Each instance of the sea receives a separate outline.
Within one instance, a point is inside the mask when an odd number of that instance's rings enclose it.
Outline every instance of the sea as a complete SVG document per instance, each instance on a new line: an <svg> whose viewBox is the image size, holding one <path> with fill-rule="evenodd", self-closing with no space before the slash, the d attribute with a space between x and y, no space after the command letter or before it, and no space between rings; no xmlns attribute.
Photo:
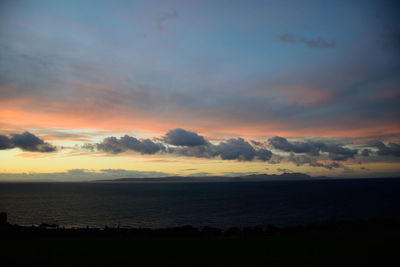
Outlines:
<svg viewBox="0 0 400 267"><path fill-rule="evenodd" d="M281 227L307 224L319 221L336 220L384 219L400 218L400 177L391 179L358 179L291 181L245 182L175 183L120 183L116 182L100 183L0 183L0 211L7 212L9 223L27 226L44 223L55 224L68 228L95 227L129 227L162 228L189 225L196 227L210 226L225 229L232 227L247 227L272 224Z"/></svg>

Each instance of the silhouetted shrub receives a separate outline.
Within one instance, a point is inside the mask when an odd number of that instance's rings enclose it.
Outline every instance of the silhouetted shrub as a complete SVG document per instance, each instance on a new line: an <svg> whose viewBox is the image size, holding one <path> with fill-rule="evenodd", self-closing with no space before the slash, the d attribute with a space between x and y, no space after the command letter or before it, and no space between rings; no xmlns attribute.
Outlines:
<svg viewBox="0 0 400 267"><path fill-rule="evenodd" d="M212 237L220 236L222 234L222 230L221 229L207 226L206 226L202 229L201 234L204 236L214 236Z"/></svg>
<svg viewBox="0 0 400 267"><path fill-rule="evenodd" d="M224 232L225 237L226 236L240 236L242 232L241 233L241 229L236 227L233 227L228 229Z"/></svg>

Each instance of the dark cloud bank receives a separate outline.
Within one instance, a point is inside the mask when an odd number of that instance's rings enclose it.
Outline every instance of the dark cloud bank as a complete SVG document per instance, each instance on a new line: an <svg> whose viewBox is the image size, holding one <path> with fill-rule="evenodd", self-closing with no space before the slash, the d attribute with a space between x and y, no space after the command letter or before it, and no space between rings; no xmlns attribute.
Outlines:
<svg viewBox="0 0 400 267"><path fill-rule="evenodd" d="M378 155L387 156L391 156L400 157L400 145L395 143L389 143L387 147L383 142L378 141L375 145L376 148L378 148Z"/></svg>
<svg viewBox="0 0 400 267"><path fill-rule="evenodd" d="M156 143L149 139L145 139L139 140L133 137L126 135L120 138L112 137L104 138L103 142L96 144L97 150L102 151L109 153L116 154L124 152L129 151L129 150L139 152L142 154L153 154L160 151L160 150L165 151L165 146L160 143Z"/></svg>
<svg viewBox="0 0 400 267"><path fill-rule="evenodd" d="M16 148L19 148L25 151L36 152L52 152L56 151L56 147L50 144L45 142L41 139L34 135L28 132L25 132L21 134L13 134L9 137L4 135L0 135L0 150Z"/></svg>
<svg viewBox="0 0 400 267"><path fill-rule="evenodd" d="M215 145L207 141L204 137L192 132L179 128L170 131L160 139L165 143L153 141L149 139L145 139L139 140L133 137L126 135L120 138L112 137L105 138L102 142L94 145L85 145L84 148L92 150L96 149L99 151L115 154L131 151L138 152L142 154L154 154L158 152L186 156L204 158L214 158L219 156L223 160L235 160L250 161L255 159L263 161L267 161L271 158L272 152L266 149L261 148L259 149L255 148L242 138L230 139Z"/></svg>
<svg viewBox="0 0 400 267"><path fill-rule="evenodd" d="M272 156L272 152L266 149L257 149L252 146L248 142L241 138L229 139L216 145L210 144L197 146L187 147L171 147L167 150L171 153L179 155L196 157L207 158L214 158L219 156L223 160L233 160L235 159L243 161L250 161L255 159L263 161L269 160Z"/></svg>
<svg viewBox="0 0 400 267"><path fill-rule="evenodd" d="M158 138L150 139L140 139L127 135L120 137L113 136L105 138L102 142L94 144L84 144L79 149L95 152L95 151L113 154L118 154L128 152L135 152L143 154L154 154L158 153L189 157L206 158L219 158L223 160L228 160L251 161L255 160L262 161L267 161L271 164L276 164L284 161L293 163L298 166L307 164L312 167L320 167L328 169L341 168L345 169L345 165L339 163L358 157L359 159L366 158L372 159L377 157L392 158L400 157L400 145L396 143L390 142L387 145L380 141L374 143L367 148L359 149L353 149L349 148L344 145L331 142L313 141L308 140L304 141L289 141L285 138L276 136L268 140L268 144L256 141L247 141L242 138L234 138L228 139L217 144L213 144L204 137L196 133L179 128L168 131L165 135ZM25 132L21 134L0 135L0 150L19 148L25 151L36 152L52 152L56 151L56 147L48 143L29 132ZM280 152L275 154L270 150L265 148L270 147ZM332 161L328 163L323 163L319 161L321 158Z"/></svg>
<svg viewBox="0 0 400 267"><path fill-rule="evenodd" d="M362 150L349 148L342 144L337 144L332 142L312 141L308 140L304 141L289 141L285 138L277 136L269 139L268 143L270 147L282 153L275 154L266 148L268 144L256 141L247 141L242 138L232 138L221 142L217 144L212 144L202 136L196 133L179 128L167 132L164 136L152 140L148 139L139 139L126 135L120 138L114 137L105 138L102 142L95 144L86 144L81 148L114 154L132 151L147 154L163 153L189 157L206 158L218 158L225 160L254 161L252 160L267 161L271 164L276 164L284 161L293 163L298 166L307 164L312 167L320 167L328 169L341 168L345 169L345 165L339 162L344 162L350 159L383 156L399 156L399 149L400 145L393 143L389 143L387 147L382 141L372 145L370 149L365 148ZM332 161L328 163L323 163L319 161L322 158ZM375 153L373 150L379 149Z"/></svg>
<svg viewBox="0 0 400 267"><path fill-rule="evenodd" d="M354 156L358 153L358 149L352 149L346 148L340 145L334 144L328 144L321 142L314 142L310 141L304 142L289 142L286 138L276 136L269 140L270 144L276 149L281 150L286 152L303 153L313 156L319 156L321 152L327 152L331 160L338 161L345 161L350 158L354 158Z"/></svg>

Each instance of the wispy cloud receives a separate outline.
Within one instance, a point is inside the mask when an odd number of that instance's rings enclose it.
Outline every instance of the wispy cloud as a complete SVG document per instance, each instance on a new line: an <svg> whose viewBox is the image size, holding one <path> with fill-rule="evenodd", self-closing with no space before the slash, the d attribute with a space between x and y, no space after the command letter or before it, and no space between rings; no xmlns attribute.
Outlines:
<svg viewBox="0 0 400 267"><path fill-rule="evenodd" d="M165 25L167 21L175 19L179 17L178 13L175 8L171 8L169 11L163 12L159 14L156 20L156 30L160 32L165 31L166 27Z"/></svg>
<svg viewBox="0 0 400 267"><path fill-rule="evenodd" d="M303 37L297 38L294 37L292 33L284 33L286 34L279 35L278 38L277 38L279 42L291 44L302 44L310 48L317 48L321 49L328 48L332 48L336 46L336 42L335 40L331 40L329 41L321 37L319 37L312 39Z"/></svg>
<svg viewBox="0 0 400 267"><path fill-rule="evenodd" d="M292 34L290 33L284 33L286 34L281 34L283 35L278 36L278 40L283 43L291 43L293 44L297 42L296 38L295 40Z"/></svg>
<svg viewBox="0 0 400 267"><path fill-rule="evenodd" d="M299 42L304 44L310 48L322 48L320 49L327 48L332 48L336 46L336 41L334 40L329 41L322 38L322 37L318 37L315 39L311 39L301 38Z"/></svg>

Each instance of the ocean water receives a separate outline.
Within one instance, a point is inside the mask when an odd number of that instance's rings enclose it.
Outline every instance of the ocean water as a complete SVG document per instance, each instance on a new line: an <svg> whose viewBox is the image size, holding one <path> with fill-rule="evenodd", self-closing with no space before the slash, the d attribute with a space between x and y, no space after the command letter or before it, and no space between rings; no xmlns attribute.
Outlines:
<svg viewBox="0 0 400 267"><path fill-rule="evenodd" d="M273 224L279 226L289 226L324 220L344 220L400 217L400 179L353 179L347 180L256 182L214 183L171 183L167 184L109 183L0 183L0 211L7 211L9 223L24 225L47 223L54 223L68 227L114 227L118 225L122 227L147 227L158 228L187 225L192 225L197 227L210 226L223 228Z"/></svg>

